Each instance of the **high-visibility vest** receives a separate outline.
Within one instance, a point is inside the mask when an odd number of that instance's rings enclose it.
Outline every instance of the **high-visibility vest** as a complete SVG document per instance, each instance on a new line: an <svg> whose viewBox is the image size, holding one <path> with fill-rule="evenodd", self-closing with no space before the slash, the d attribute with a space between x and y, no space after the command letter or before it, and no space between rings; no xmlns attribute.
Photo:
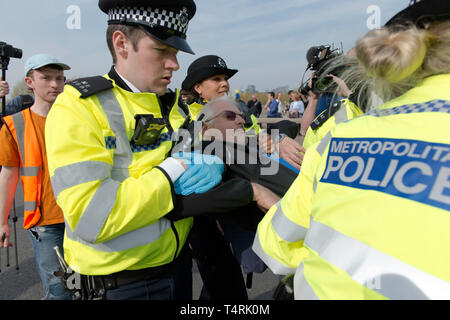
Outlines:
<svg viewBox="0 0 450 320"><path fill-rule="evenodd" d="M23 188L24 196L24 220L23 225L25 229L29 229L38 223L41 217L40 206L42 191L42 157L40 147L35 128L32 121L30 109L26 109L21 112L5 117L4 119L17 145L20 159L20 167L19 172Z"/></svg>
<svg viewBox="0 0 450 320"><path fill-rule="evenodd" d="M318 142L331 130L338 124L349 120L355 118L363 113L353 102L348 99L343 99L334 103L339 107L331 116L328 116L329 109L325 110L317 117L313 121L313 122L307 131L303 143L303 147L306 149Z"/></svg>
<svg viewBox="0 0 450 320"><path fill-rule="evenodd" d="M450 251L445 247L450 241L450 198L448 194L450 171L450 142L448 132L450 120L450 74L429 77L418 86L380 107L357 118L337 126L320 141L307 150L299 176L278 204L269 210L259 225L253 249L274 272L281 274L295 273L294 292L296 299L450 299Z"/></svg>
<svg viewBox="0 0 450 320"><path fill-rule="evenodd" d="M204 106L205 105L198 102L193 102L192 104L188 105L188 107L192 117L192 119L196 120L197 118Z"/></svg>
<svg viewBox="0 0 450 320"><path fill-rule="evenodd" d="M122 89L106 76L77 80L66 86L64 92L58 96L47 118L46 133L48 164L55 197L64 214L65 222L64 255L71 269L86 275L105 275L125 270L133 270L164 265L174 260L179 254L185 243L192 225L192 217L173 222L163 217L174 208L174 187L167 175L158 165L169 156L174 143L171 139L172 133L177 132L186 121L186 116L179 107L179 91L175 94L170 106L162 106L160 97L151 93L133 93ZM135 114L151 114L156 118L163 118L167 124L154 144L135 146L130 141L135 131Z"/></svg>

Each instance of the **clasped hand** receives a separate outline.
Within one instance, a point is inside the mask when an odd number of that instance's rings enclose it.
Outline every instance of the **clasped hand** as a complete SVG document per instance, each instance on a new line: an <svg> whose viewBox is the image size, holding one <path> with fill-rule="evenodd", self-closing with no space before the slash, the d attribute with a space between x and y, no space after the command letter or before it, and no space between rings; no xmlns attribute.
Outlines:
<svg viewBox="0 0 450 320"><path fill-rule="evenodd" d="M172 157L183 160L186 164L188 168L174 183L176 193L185 196L195 193L199 194L208 191L222 181L222 175L224 171L224 165L221 159L213 155L205 155L196 151L194 152L182 152L172 155Z"/></svg>

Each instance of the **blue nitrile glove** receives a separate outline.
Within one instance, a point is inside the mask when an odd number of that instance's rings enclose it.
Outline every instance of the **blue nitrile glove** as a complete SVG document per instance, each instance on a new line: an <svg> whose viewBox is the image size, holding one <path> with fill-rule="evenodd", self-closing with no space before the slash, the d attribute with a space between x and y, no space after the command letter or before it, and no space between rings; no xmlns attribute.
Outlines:
<svg viewBox="0 0 450 320"><path fill-rule="evenodd" d="M188 170L183 173L174 183L176 193L186 196L195 193L199 194L208 191L216 185L222 180L222 176L224 169L223 161L218 157L211 155L204 155L196 151L193 153L187 152L183 152L172 155L175 158L182 159L188 167Z"/></svg>

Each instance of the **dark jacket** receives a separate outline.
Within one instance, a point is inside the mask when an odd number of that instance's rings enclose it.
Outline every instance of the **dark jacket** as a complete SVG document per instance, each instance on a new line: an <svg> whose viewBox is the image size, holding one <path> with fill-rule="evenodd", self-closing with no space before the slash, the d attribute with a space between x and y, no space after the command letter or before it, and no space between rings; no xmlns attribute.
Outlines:
<svg viewBox="0 0 450 320"><path fill-rule="evenodd" d="M175 209L167 215L168 218L176 220L191 216L206 215L213 215L219 218L222 213L235 219L237 223L249 230L255 231L257 224L264 213L261 212L253 201L253 190L250 182L258 183L266 187L281 197L284 195L297 176L297 172L282 164L273 159L269 159L262 154L245 146L229 143L218 143L215 145L223 147L222 152L217 152L219 148L207 148L214 154L222 158L226 166L222 182L211 190L202 194L193 194L189 196L177 196L177 205ZM265 175L263 170L267 170L279 166L275 175ZM208 141L204 141L202 145L202 151L213 142ZM235 160L239 159L245 161L232 161L233 159L230 155L234 155ZM237 157L237 154L244 155L242 159Z"/></svg>

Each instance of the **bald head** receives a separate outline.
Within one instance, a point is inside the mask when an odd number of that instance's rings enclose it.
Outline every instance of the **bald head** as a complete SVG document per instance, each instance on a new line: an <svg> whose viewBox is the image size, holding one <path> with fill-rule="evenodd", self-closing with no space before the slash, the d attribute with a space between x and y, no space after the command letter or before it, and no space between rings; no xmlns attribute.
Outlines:
<svg viewBox="0 0 450 320"><path fill-rule="evenodd" d="M203 133L204 137L208 136L229 141L231 137L236 135L236 133L240 133L245 134L244 129L244 124L245 122L243 118L242 113L239 109L234 99L228 96L224 96L212 100L203 107L201 114L205 115L202 117L203 125ZM220 133L221 137L216 136ZM200 120L201 115L199 117Z"/></svg>

